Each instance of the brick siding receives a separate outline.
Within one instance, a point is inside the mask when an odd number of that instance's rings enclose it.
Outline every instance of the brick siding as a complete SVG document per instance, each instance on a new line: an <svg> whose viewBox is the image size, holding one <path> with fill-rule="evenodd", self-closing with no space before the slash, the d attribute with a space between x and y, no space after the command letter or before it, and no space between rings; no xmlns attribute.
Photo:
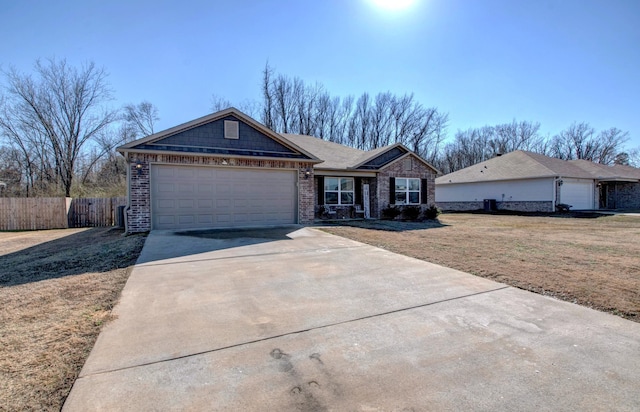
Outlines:
<svg viewBox="0 0 640 412"><path fill-rule="evenodd" d="M607 204L602 206L611 209L640 209L640 183L630 182L617 182L604 184L603 189L607 191Z"/></svg>
<svg viewBox="0 0 640 412"><path fill-rule="evenodd" d="M405 171L404 159L396 161L384 168L378 173L374 187L369 187L372 194L371 209L371 217L381 218L381 210L389 206L389 186L391 177L414 178L427 179L427 201L419 206L424 209L435 203L435 183L436 171L426 165L413 154L407 157L412 159L412 165L411 170Z"/></svg>
<svg viewBox="0 0 640 412"><path fill-rule="evenodd" d="M504 202L496 202L496 206L497 210L503 210L529 212L553 212L553 202L549 201L506 201ZM469 211L484 210L484 201L469 201L467 202L438 202L437 205L442 211Z"/></svg>

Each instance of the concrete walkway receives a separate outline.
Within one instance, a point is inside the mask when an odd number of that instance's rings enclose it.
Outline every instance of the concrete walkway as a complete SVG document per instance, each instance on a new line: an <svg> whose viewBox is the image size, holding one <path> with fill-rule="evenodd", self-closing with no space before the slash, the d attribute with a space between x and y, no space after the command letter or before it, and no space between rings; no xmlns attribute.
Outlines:
<svg viewBox="0 0 640 412"><path fill-rule="evenodd" d="M311 411L536 410L640 410L640 324L532 293L307 228L289 228L276 230L217 234L217 239L152 231L114 312L118 318L104 328L64 406L63 411L162 410L218 411L228 410Z"/></svg>

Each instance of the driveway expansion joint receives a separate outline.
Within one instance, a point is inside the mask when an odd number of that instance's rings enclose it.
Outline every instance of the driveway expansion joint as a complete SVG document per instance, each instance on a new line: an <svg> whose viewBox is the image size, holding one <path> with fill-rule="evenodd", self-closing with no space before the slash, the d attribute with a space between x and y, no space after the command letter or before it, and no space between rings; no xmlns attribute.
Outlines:
<svg viewBox="0 0 640 412"><path fill-rule="evenodd" d="M178 262L166 262L163 260L157 263L143 263L137 264L135 265L142 268L144 267L163 266L187 263L193 263L239 259L268 256L274 256L293 253L292 251L283 251L279 252L274 252L250 254L246 255L229 256L189 260L182 260ZM359 245L357 246L337 247L308 249L297 251L295 251L295 254L314 253L320 251L330 252L336 250L350 250L370 247L367 245ZM164 260L174 259L177 257L169 257Z"/></svg>
<svg viewBox="0 0 640 412"><path fill-rule="evenodd" d="M239 343L227 346L165 359L158 360L119 368L96 372L77 377L78 380L93 376L100 375L153 365L207 354L267 341L289 336L301 334L316 330L319 330L327 328L389 315L435 305L452 301L464 299L512 288L511 286L506 285L498 288L473 293L432 302L388 311L347 320L308 328L253 340Z"/></svg>

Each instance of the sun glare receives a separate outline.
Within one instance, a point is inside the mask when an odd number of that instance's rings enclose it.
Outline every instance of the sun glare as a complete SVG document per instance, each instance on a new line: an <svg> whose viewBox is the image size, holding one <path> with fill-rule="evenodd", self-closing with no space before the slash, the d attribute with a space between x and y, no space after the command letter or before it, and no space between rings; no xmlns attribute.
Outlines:
<svg viewBox="0 0 640 412"><path fill-rule="evenodd" d="M415 0L369 0L373 5L381 9L390 10L401 10L406 9L412 6Z"/></svg>

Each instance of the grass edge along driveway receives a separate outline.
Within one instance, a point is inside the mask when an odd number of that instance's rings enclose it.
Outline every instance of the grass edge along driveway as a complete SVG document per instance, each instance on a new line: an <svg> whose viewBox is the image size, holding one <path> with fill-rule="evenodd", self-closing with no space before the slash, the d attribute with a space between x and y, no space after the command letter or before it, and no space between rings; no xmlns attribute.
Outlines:
<svg viewBox="0 0 640 412"><path fill-rule="evenodd" d="M64 401L90 352L104 323L110 319L111 310L117 301L144 243L144 235L124 236L121 230L106 228L91 228L20 232L0 232L0 337L0 410L14 411L33 410L60 410Z"/></svg>
<svg viewBox="0 0 640 412"><path fill-rule="evenodd" d="M456 269L526 290L571 302L640 322L640 217L619 215L594 218L574 218L454 213L441 215L437 221L417 223L410 222L370 221L346 222L342 225L319 227L325 231L405 255Z"/></svg>

